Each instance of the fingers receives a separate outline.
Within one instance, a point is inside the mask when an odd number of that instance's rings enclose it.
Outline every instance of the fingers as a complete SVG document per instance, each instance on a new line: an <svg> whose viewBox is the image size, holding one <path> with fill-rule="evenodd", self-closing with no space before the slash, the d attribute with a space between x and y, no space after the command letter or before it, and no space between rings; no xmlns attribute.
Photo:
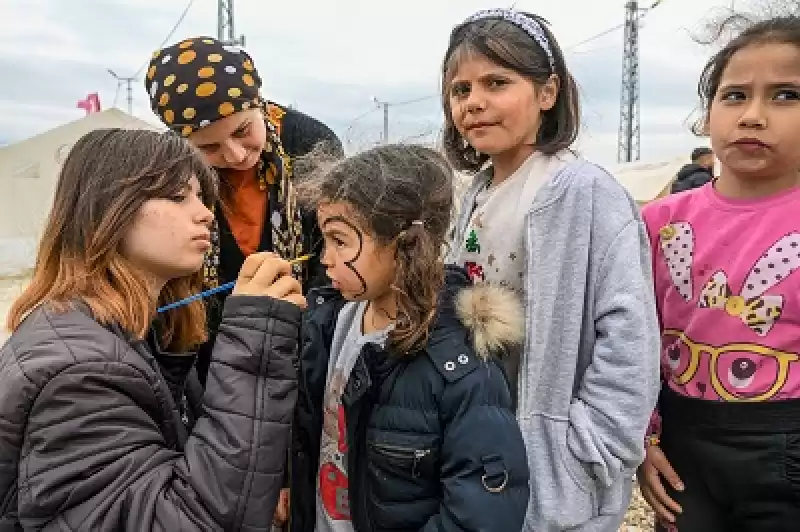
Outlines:
<svg viewBox="0 0 800 532"><path fill-rule="evenodd" d="M669 484L677 491L683 491L684 486L680 478L671 465L664 454L660 449L654 448L653 464Z"/></svg>
<svg viewBox="0 0 800 532"><path fill-rule="evenodd" d="M641 492L643 497L653 510L658 520L667 523L675 523L675 515L663 505L653 493L649 487L641 486Z"/></svg>
<svg viewBox="0 0 800 532"><path fill-rule="evenodd" d="M283 275L265 289L265 295L278 299L285 299L289 296L297 294L302 295L302 288L299 281L289 275Z"/></svg>
<svg viewBox="0 0 800 532"><path fill-rule="evenodd" d="M659 446L650 446L647 450L647 455L644 464L639 468L638 475L642 495L654 511L660 520L669 523L675 523L675 514L683 513L679 503L670 497L662 480L662 476L676 491L683 491L684 486Z"/></svg>
<svg viewBox="0 0 800 532"><path fill-rule="evenodd" d="M680 505L673 499L669 496L664 486L658 473L656 471L650 480L648 478L648 487L651 491L653 495L661 504L663 506L672 512L681 513L682 509Z"/></svg>
<svg viewBox="0 0 800 532"><path fill-rule="evenodd" d="M271 252L262 252L258 253L253 253L246 258L239 272L239 280L247 280L252 279L264 261L270 258L277 257L277 255Z"/></svg>
<svg viewBox="0 0 800 532"><path fill-rule="evenodd" d="M262 260L258 268L252 276L252 280L260 285L265 286L272 285L279 276L289 276L291 273L291 266L288 262L273 255Z"/></svg>
<svg viewBox="0 0 800 532"><path fill-rule="evenodd" d="M302 309L307 309L307 301L305 297L301 294L294 294L287 296L282 299L297 306Z"/></svg>

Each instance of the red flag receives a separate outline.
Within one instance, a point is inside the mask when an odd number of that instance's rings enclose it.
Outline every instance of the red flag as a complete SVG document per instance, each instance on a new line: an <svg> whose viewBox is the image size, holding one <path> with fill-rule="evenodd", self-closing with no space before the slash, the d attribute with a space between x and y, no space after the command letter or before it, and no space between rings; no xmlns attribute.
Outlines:
<svg viewBox="0 0 800 532"><path fill-rule="evenodd" d="M94 112L100 112L101 108L98 93L89 93L85 99L78 101L76 107L80 108L85 110L87 115Z"/></svg>

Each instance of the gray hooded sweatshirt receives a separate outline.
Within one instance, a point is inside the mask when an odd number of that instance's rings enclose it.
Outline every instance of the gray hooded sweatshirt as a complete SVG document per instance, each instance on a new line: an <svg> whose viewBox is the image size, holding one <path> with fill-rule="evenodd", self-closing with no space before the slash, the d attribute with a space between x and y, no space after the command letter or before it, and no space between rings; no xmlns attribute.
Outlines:
<svg viewBox="0 0 800 532"><path fill-rule="evenodd" d="M525 220L524 246L526 255L524 294L526 338L518 375L518 418L525 440L531 477L531 498L524 530L539 532L571 531L590 532L617 532L631 497L634 471L643 460L645 432L659 392L659 328L653 292L649 242L637 205L616 180L603 169L579 158L553 175L537 193ZM454 229L454 243L463 242L476 196L490 178L484 173L478 175L463 201L461 213Z"/></svg>

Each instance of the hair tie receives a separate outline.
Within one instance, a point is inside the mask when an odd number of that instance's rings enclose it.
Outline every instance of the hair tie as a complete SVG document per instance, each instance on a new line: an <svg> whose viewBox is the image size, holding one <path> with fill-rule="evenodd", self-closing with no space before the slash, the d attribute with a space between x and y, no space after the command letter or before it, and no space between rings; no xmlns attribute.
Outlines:
<svg viewBox="0 0 800 532"><path fill-rule="evenodd" d="M468 17L463 24L467 24L481 20L496 18L506 20L524 31L539 44L546 54L551 70L555 72L555 60L547 35L542 26L538 21L514 10L502 8L493 8L479 11Z"/></svg>

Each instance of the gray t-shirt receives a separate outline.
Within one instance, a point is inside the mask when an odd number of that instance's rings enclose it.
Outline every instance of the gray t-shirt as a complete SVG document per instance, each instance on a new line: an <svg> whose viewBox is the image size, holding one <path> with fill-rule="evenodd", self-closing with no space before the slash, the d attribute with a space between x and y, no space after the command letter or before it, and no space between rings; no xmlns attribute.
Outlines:
<svg viewBox="0 0 800 532"><path fill-rule="evenodd" d="M362 335L362 324L367 302L351 302L346 304L339 313L332 341L324 396L323 429L321 438L320 465L317 486L316 519L316 532L353 532L350 512L347 471L347 458L346 423L341 398L352 370L364 346L369 343L384 347L391 328Z"/></svg>

